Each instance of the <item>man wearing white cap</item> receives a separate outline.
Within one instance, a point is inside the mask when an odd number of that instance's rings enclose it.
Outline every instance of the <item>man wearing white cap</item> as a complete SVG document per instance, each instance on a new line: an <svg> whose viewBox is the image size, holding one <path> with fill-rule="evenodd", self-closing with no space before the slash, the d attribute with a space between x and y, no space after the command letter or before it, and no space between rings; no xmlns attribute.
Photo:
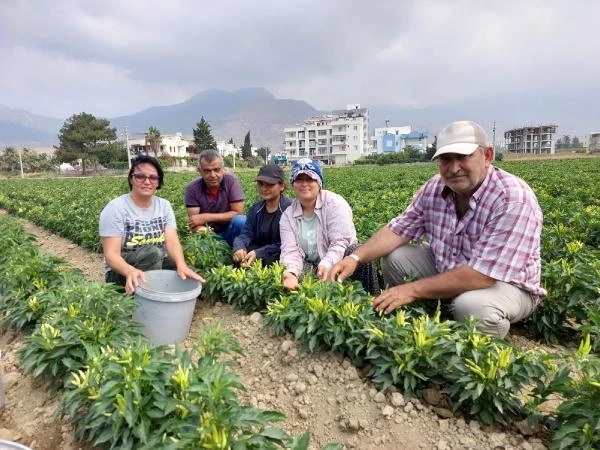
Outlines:
<svg viewBox="0 0 600 450"><path fill-rule="evenodd" d="M364 263L382 257L382 272L387 289L373 301L376 309L389 313L398 307L418 299L448 299L452 301L450 309L457 321L472 315L479 321L479 329L485 333L504 339L511 325L531 314L546 293L541 286L540 236L542 227L542 214L534 193L524 181L492 165L493 151L483 127L472 121L457 121L448 125L437 136L437 150L432 159L438 162L439 174L433 177L419 190L406 210L378 232L352 254L335 265L329 275L329 279L342 281L354 272L358 262ZM404 283L408 276L419 277L415 281ZM406 245L410 242L420 242L420 245Z"/></svg>

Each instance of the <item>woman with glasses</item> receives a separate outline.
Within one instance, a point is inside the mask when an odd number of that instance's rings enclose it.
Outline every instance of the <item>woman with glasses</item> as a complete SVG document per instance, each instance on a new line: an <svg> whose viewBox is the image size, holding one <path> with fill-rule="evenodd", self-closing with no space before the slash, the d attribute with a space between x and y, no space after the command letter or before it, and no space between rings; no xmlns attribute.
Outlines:
<svg viewBox="0 0 600 450"><path fill-rule="evenodd" d="M280 222L281 246L281 261L285 268L283 279L284 288L291 290L296 289L302 276L309 271L314 271L320 280L326 280L332 267L346 255L350 255L359 246L353 221L351 208L344 198L330 191L323 189L323 177L321 167L317 161L305 158L296 161L292 167L290 180L296 198L284 212ZM360 264L353 278L360 281L367 292L377 295L380 291L374 264Z"/></svg>
<svg viewBox="0 0 600 450"><path fill-rule="evenodd" d="M132 294L139 284L146 281L144 271L163 269L175 270L182 279L190 278L203 282L202 277L189 268L185 262L183 251L177 233L175 216L170 202L155 195L156 191L162 187L164 175L162 168L156 159L150 156L143 155L133 160L128 176L130 192L112 200L107 204L100 214L99 229L105 262L106 281L123 286L128 294Z"/></svg>

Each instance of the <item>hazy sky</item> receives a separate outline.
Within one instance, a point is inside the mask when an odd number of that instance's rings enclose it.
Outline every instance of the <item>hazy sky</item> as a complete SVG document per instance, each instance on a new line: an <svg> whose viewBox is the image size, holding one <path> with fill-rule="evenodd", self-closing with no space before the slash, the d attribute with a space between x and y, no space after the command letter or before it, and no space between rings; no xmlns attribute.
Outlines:
<svg viewBox="0 0 600 450"><path fill-rule="evenodd" d="M266 0L239 1L155 0L1 0L0 5L0 105L63 118L83 110L106 118L137 112L149 106L177 103L204 89L215 88L234 89L261 85L280 98L304 99L318 109L329 110L357 102L367 106L381 104L419 108L472 99L536 92L556 96L589 91L597 94L600 77L599 37L600 1L596 0L431 0L401 1L360 0L296 1Z"/></svg>

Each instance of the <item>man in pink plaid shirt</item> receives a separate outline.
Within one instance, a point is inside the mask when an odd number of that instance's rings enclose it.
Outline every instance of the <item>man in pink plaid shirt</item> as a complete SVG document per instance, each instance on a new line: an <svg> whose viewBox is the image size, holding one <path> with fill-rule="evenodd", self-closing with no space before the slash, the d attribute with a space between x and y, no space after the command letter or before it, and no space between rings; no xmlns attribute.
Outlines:
<svg viewBox="0 0 600 450"><path fill-rule="evenodd" d="M388 314L398 307L418 299L451 299L451 311L457 321L473 315L478 320L480 331L501 338L505 337L512 323L518 322L531 314L546 293L541 286L540 236L542 227L542 213L534 193L524 181L492 165L493 151L483 127L472 121L458 121L450 124L437 135L438 148L432 159L439 164L439 174L431 178L417 193L408 208L353 253L335 265L330 272L330 279L342 281L354 272L357 265L382 257L382 272L387 289L373 301L375 308ZM405 283L408 276L417 276L417 280ZM406 245L412 241L422 242L418 245Z"/></svg>

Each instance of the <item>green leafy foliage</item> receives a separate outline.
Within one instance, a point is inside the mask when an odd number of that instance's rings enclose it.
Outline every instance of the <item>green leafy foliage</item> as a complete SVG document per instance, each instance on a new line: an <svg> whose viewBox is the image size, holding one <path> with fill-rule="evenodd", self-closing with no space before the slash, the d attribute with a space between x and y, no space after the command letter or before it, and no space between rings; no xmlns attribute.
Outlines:
<svg viewBox="0 0 600 450"><path fill-rule="evenodd" d="M591 394L597 380L591 369L555 367L548 365L545 354L522 353L493 341L480 342L474 337L472 327L422 318L419 312L408 309L389 318L374 312L366 295L332 292L336 283L317 283L308 276L298 292L286 292L276 289L259 302L260 294L253 293L237 305L248 310L267 308L266 322L278 332L291 332L309 349L337 349L359 364L369 361L372 377L382 386L397 385L416 395L425 384L439 384L455 403L455 407L488 423L502 423L523 415L526 407L535 415L536 400L522 406L520 397L536 399L551 392L572 395L573 403L565 403L560 416L551 417L560 428L554 426L556 447L582 446L597 447L595 414L587 411L598 400ZM570 342L583 333L597 338L600 321L598 279L600 275L598 247L600 243L600 159L581 160L498 162L502 167L526 180L534 189L544 213L544 229L542 237L542 283L550 294L527 323L530 332L549 341ZM0 185L0 206L19 216L26 217L43 226L91 249L98 250L97 217L105 202L127 190L126 182L116 183L112 179L90 180L4 180ZM328 188L344 196L352 206L359 239L363 241L406 207L414 193L437 169L431 163L401 167L324 169ZM267 286L236 279L253 275L221 266L230 264L231 251L223 246L223 261L209 244L206 253L198 242L197 263L209 273L205 292L220 299L236 297L242 290L265 290ZM174 206L178 223L184 223L186 215L181 194L190 174L170 174L161 192ZM27 300L39 291L14 284L3 284L6 277L4 271L0 280L0 303L15 298ZM254 186L255 172L239 172L249 204L258 199ZM589 386L567 384L588 369ZM525 379L535 384L538 392L528 397ZM590 351L598 349L598 338L589 341ZM0 250L11 246L0 239ZM577 407L584 411L580 417L573 412ZM26 322L34 323L38 316L26 318ZM584 415L591 419L587 422L578 422ZM577 173L577 183L568 175ZM98 194L90 198L90 190ZM0 270L3 264L0 251ZM19 264L27 264L24 257Z"/></svg>
<svg viewBox="0 0 600 450"><path fill-rule="evenodd" d="M271 266L263 267L261 261L257 260L249 268L237 268L230 266L224 266L213 268L204 276L206 280L204 294L212 299L226 302L245 312L261 311L265 309L268 302L278 297L283 291L282 281L283 267L280 263L276 263Z"/></svg>
<svg viewBox="0 0 600 450"><path fill-rule="evenodd" d="M439 310L433 317L414 311L408 313L400 309L393 317L384 317L379 321L366 325L362 332L367 342L366 358L371 364L370 375L375 383L386 389L392 385L401 386L407 394L412 395L429 384L443 385L447 375L453 371L457 363L457 349L456 344L460 339L455 330L455 322L441 321Z"/></svg>
<svg viewBox="0 0 600 450"><path fill-rule="evenodd" d="M207 121L202 116L200 121L196 125L193 130L194 142L196 148L198 152L208 149L216 149L216 142L211 132L211 127Z"/></svg>
<svg viewBox="0 0 600 450"><path fill-rule="evenodd" d="M97 118L91 114L83 112L72 116L67 119L58 133L59 145L56 149L55 156L58 161L71 163L78 159L82 159L82 167L84 176L86 171L86 163L90 162L95 163L98 159L98 153L103 150L104 146L109 143L116 140L116 128L110 128L110 120Z"/></svg>
<svg viewBox="0 0 600 450"><path fill-rule="evenodd" d="M86 283L81 280L74 280L38 295L39 302L45 306L45 312L36 328L19 353L25 371L30 372L36 377L42 377L50 381L64 381L72 371L78 370L86 364L88 349L109 345L117 346L126 345L134 338L140 335L139 327L130 319L137 302L133 297L121 294L113 284Z"/></svg>
<svg viewBox="0 0 600 450"><path fill-rule="evenodd" d="M191 233L182 239L182 244L187 263L202 273L206 272L213 267L219 267L225 265L229 265L233 263L231 249L225 240L221 239L217 234L207 229L195 233Z"/></svg>
<svg viewBox="0 0 600 450"><path fill-rule="evenodd" d="M282 420L285 416L275 411L264 411L241 405L236 394L242 387L237 377L228 371L220 356L227 353L241 351L234 339L218 327L205 327L194 342L191 351L176 347L174 352L166 352L139 339L128 346L119 348L104 346L91 355L88 366L72 374L61 404L61 411L70 416L77 426L76 438L89 440L94 445L103 445L112 448L156 448L269 449L287 447L293 440L283 430L272 427L271 423Z"/></svg>
<svg viewBox="0 0 600 450"><path fill-rule="evenodd" d="M520 351L500 340L484 336L477 332L472 323L466 339L460 341L459 358L451 370L446 373L447 382L444 390L454 401L455 409L462 408L486 424L507 424L515 419L522 418L525 413L521 395L532 380L541 379L548 373L548 357L542 352Z"/></svg>
<svg viewBox="0 0 600 450"><path fill-rule="evenodd" d="M554 371L549 381L537 380L536 387L531 396L529 406L535 408L547 400L551 396L561 395L565 400L550 414L552 419L551 426L553 437L550 448L559 450L575 448L582 449L597 449L600 445L600 411L598 407L600 400L600 358L590 354L591 349L590 336L586 335L579 345L578 351L574 354L566 354L561 355L562 362Z"/></svg>
<svg viewBox="0 0 600 450"><path fill-rule="evenodd" d="M4 232L0 244L0 269L7 279L2 283L3 307L9 307L10 313L3 315L8 324L38 324L19 353L24 370L51 382L53 389L63 387L67 390L61 397L61 413L69 416L76 426L76 439L90 441L92 446L115 448L167 448L260 449L293 448L304 450L308 449L308 433L295 439L271 424L285 418L280 412L260 410L241 405L237 399L237 392L244 388L229 370L231 363L223 362L221 356L228 353L241 353L241 348L230 334L222 332L219 327L204 327L192 344L192 350L151 346L130 317L137 303L133 297L122 295L113 284L87 283L78 272L63 270L61 260L40 258L35 245L17 220L0 216L0 224ZM51 286L42 282L29 289L27 276L13 277L10 272L19 269L25 274L39 275L39 261L49 277L57 273L70 275L63 278L58 277ZM28 269L28 259L33 261L33 269ZM27 260L19 259L24 253Z"/></svg>

